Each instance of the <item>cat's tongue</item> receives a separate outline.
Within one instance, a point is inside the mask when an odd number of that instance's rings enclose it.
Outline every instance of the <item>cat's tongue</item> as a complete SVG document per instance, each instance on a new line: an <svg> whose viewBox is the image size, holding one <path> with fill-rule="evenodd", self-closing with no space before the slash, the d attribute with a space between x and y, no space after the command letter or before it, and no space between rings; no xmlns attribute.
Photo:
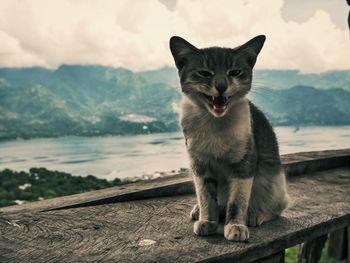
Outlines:
<svg viewBox="0 0 350 263"><path fill-rule="evenodd" d="M213 110L218 113L222 113L226 110L227 106L228 99L227 97L219 96L217 97L212 97Z"/></svg>

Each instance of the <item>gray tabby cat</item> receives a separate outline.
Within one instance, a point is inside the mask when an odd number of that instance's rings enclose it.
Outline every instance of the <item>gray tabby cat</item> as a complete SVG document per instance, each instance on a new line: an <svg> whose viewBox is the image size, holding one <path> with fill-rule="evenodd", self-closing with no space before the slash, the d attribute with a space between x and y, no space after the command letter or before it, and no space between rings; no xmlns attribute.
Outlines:
<svg viewBox="0 0 350 263"><path fill-rule="evenodd" d="M170 39L170 48L178 69L183 95L182 106L181 123L186 142L187 150L189 154L198 203L191 212L191 217L195 220L194 227L194 233L202 236L213 234L217 232L219 220L219 215L225 217L224 235L226 239L234 241L243 241L249 238L248 226L257 226L269 220L277 218L287 206L289 198L286 189L286 181L279 155L278 145L274 131L263 113L252 103L246 97L252 85L252 71L259 53L265 41L265 36L260 35L254 38L243 45L233 49L215 47L199 49L180 37L175 36Z"/></svg>

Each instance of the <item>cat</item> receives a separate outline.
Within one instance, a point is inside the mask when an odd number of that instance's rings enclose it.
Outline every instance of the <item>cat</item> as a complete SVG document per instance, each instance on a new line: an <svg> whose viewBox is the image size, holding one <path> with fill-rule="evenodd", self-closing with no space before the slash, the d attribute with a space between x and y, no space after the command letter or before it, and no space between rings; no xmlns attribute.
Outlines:
<svg viewBox="0 0 350 263"><path fill-rule="evenodd" d="M218 233L219 220L222 215L226 219L223 231L226 239L232 241L246 241L249 237L249 231L247 226L257 226L265 222L279 217L288 204L289 198L287 192L285 176L279 155L278 143L272 127L263 113L251 102L246 97L252 86L252 71L266 38L264 35L259 35L246 43L235 48L226 48L214 47L199 49L180 37L174 35L170 40L170 49L177 67L183 96L181 108L180 120L190 161L197 198L197 203L190 214L192 219L196 220L193 226L194 234L202 236Z"/></svg>

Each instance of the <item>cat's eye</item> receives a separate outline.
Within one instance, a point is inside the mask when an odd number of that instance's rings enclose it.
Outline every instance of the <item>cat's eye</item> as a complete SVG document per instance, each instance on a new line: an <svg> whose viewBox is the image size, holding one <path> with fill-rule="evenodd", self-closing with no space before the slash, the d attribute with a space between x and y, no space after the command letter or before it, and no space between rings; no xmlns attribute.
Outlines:
<svg viewBox="0 0 350 263"><path fill-rule="evenodd" d="M234 69L229 71L228 70L228 74L227 72L228 76L234 77L237 77L241 75L242 71L239 69Z"/></svg>
<svg viewBox="0 0 350 263"><path fill-rule="evenodd" d="M200 70L202 71L197 71L196 73L198 76L206 78L211 77L214 75L212 72L204 70Z"/></svg>

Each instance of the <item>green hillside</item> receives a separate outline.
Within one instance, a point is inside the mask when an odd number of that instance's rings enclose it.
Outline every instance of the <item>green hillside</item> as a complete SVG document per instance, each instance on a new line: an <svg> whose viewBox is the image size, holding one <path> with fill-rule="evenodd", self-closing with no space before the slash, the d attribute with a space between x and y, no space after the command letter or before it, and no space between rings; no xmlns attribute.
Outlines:
<svg viewBox="0 0 350 263"><path fill-rule="evenodd" d="M15 205L17 200L20 202L29 202L69 195L121 185L131 183L131 181L121 180L117 178L112 181L106 181L108 180L98 178L92 175L84 176L86 177L72 175L67 173L56 171L51 171L44 168L31 168L28 173L23 171L18 172L7 169L0 171L0 207Z"/></svg>
<svg viewBox="0 0 350 263"><path fill-rule="evenodd" d="M116 135L149 133L174 131L179 129L177 115L172 108L180 101L180 92L176 70L172 68L163 68L158 70L136 73L123 68L115 68L99 66L64 65L55 70L39 68L30 68L18 69L4 68L0 69L0 139L43 137L51 137L71 135L81 135L88 136L112 134ZM350 75L348 71L303 75L295 71L257 71L255 76L256 82L250 96L255 103L266 112L275 125L341 125L350 124L350 92L347 91ZM298 76L302 76L298 81L303 84L292 88L285 88L290 83L295 83ZM269 88L262 84L261 77L267 82L276 83ZM316 84L311 86L305 85L304 82ZM284 88L275 88L280 86Z"/></svg>
<svg viewBox="0 0 350 263"><path fill-rule="evenodd" d="M133 134L170 131L178 129L176 115L172 110L172 103L179 100L180 96L178 90L162 83L150 84L142 77L128 70L97 66L62 66L54 71L39 68L21 69L0 69L0 139L21 137L25 138L34 137L46 137L68 135ZM143 123L122 120L118 118L129 114L136 114L151 117L156 120L148 123Z"/></svg>
<svg viewBox="0 0 350 263"><path fill-rule="evenodd" d="M279 90L266 89L258 90L250 95L252 100L266 113L271 121L276 125L291 125L295 126L312 125L345 125L350 124L350 92L340 89L322 90L307 86L296 86L289 89Z"/></svg>

